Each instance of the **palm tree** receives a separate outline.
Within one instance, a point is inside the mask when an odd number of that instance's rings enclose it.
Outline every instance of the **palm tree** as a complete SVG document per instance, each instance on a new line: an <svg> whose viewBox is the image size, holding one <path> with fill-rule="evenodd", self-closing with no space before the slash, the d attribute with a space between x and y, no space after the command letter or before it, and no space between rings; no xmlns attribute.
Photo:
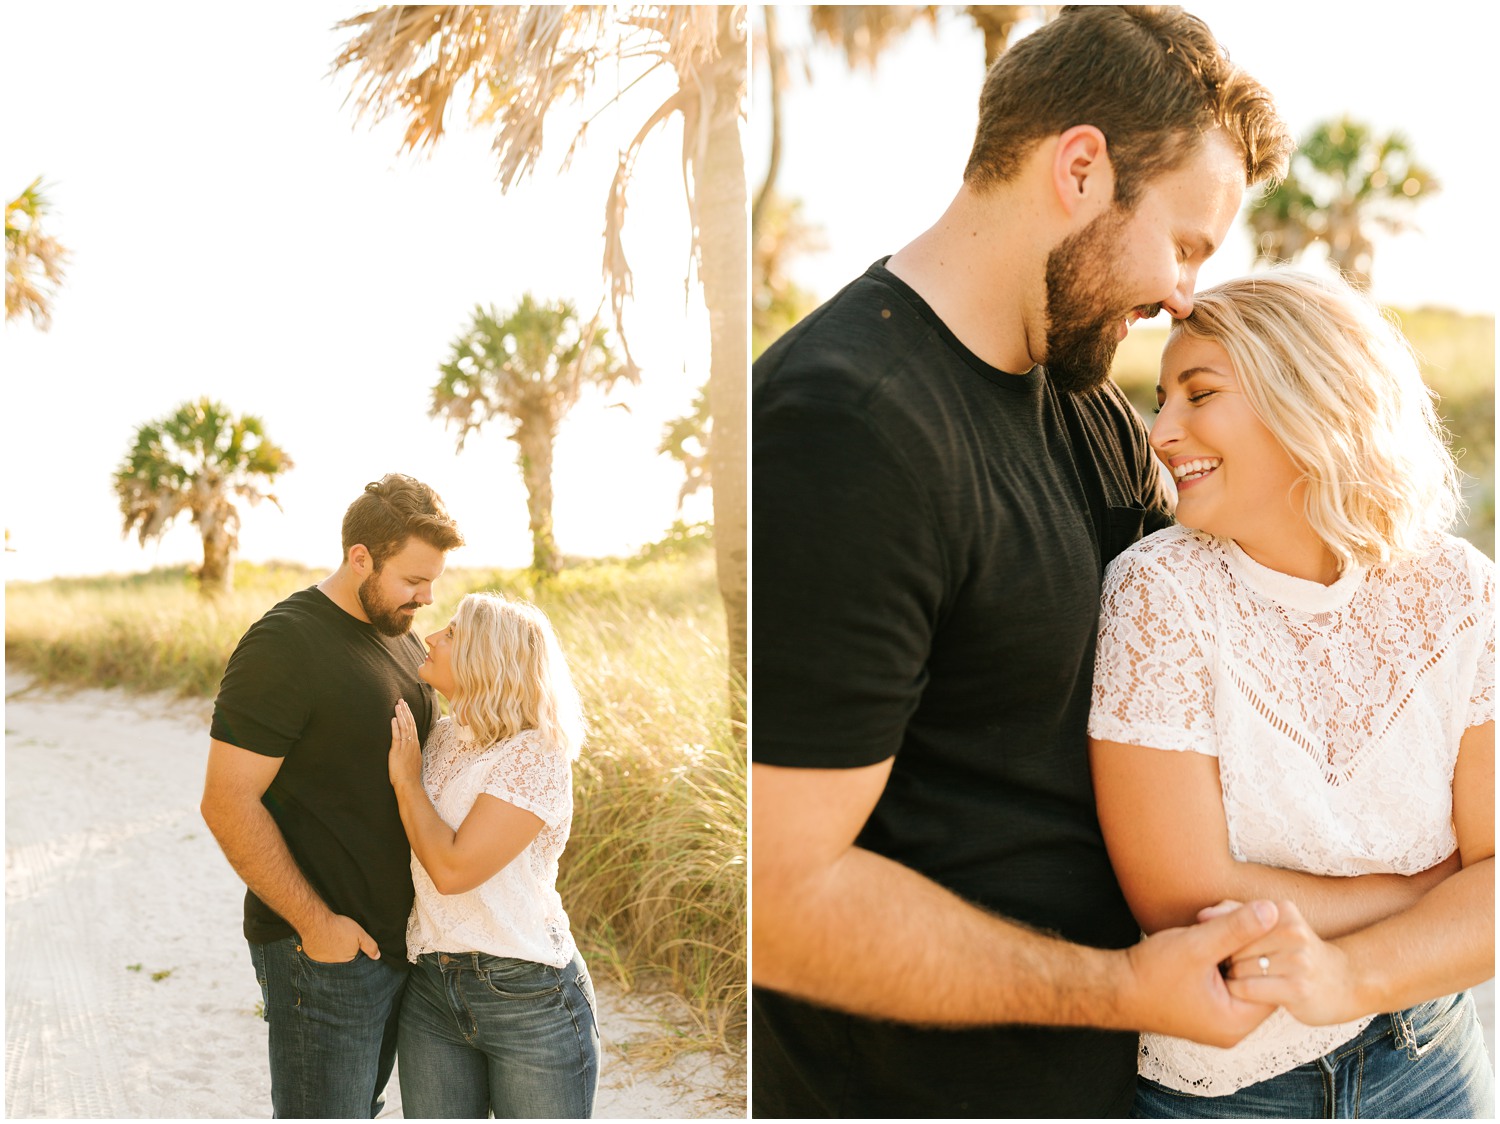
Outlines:
<svg viewBox="0 0 1500 1124"><path fill-rule="evenodd" d="M16 197L5 205L6 270L5 299L7 323L29 313L35 326L44 331L50 327L53 301L58 287L64 279L68 252L64 246L43 230L42 219L51 206L42 189L42 180L40 176Z"/></svg>
<svg viewBox="0 0 1500 1124"><path fill-rule="evenodd" d="M1261 196L1252 206L1247 220L1256 240L1256 261L1290 261L1315 243L1326 245L1330 262L1360 288L1369 288L1374 247L1372 226L1396 234L1413 226L1411 214L1418 202L1441 187L1429 171L1417 163L1405 138L1397 133L1381 135L1367 125L1345 118L1316 125L1294 154L1287 178L1275 189Z"/></svg>
<svg viewBox="0 0 1500 1124"><path fill-rule="evenodd" d="M202 535L204 558L198 576L201 590L207 594L226 590L231 586L234 555L238 548L239 514L234 500L241 499L254 505L265 499L280 507L277 498L262 488L294 465L286 452L266 438L261 418L248 415L236 417L221 403L203 398L182 404L174 413L138 427L132 448L113 477L127 536L136 530L141 546L164 535L179 513L188 512Z"/></svg>
<svg viewBox="0 0 1500 1124"><path fill-rule="evenodd" d="M505 191L534 169L541 152L544 121L553 108L592 89L600 64L613 59L646 59L649 69L668 67L678 80L675 92L649 114L625 150L605 202L604 270L617 329L630 362L622 312L632 281L621 238L626 212L626 193L637 153L649 134L675 112L683 115L683 159L696 260L708 312L711 342L710 405L717 431L712 450L717 574L727 620L735 719L742 723L747 641L747 480L746 447L747 319L746 190L739 122L744 112L748 33L744 6L519 6L393 6L362 13L337 26L361 29L333 62L336 70L354 66L354 92L359 114L377 121L394 113L408 120L402 149L430 148L442 137L450 104L466 99L471 122L494 128L500 187Z"/></svg>
<svg viewBox="0 0 1500 1124"><path fill-rule="evenodd" d="M540 573L557 574L561 564L553 534L551 476L554 444L561 421L589 384L608 389L622 377L635 382L635 369L617 358L595 323L581 323L573 305L566 301L539 304L528 292L514 310L503 316L495 309L476 306L469 327L454 341L450 358L440 367L441 376L432 389L430 417L440 416L458 427L457 448L461 453L468 434L497 419L510 423L528 496L529 524L533 542L533 568Z"/></svg>

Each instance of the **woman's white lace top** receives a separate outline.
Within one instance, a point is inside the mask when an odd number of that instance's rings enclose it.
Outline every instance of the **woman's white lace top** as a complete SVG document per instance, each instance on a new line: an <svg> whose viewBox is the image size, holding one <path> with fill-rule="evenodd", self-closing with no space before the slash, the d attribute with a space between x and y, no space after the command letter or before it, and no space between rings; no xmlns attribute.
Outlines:
<svg viewBox="0 0 1500 1124"><path fill-rule="evenodd" d="M1329 587L1261 567L1231 541L1175 526L1146 538L1118 557L1106 573L1089 731L1095 739L1217 756L1233 858L1323 875L1415 874L1441 861L1457 848L1451 816L1452 781L1461 735L1494 717L1493 563L1464 541L1444 535L1423 558L1385 566L1349 569ZM1281 1008L1235 1048L1223 1049L1147 1033L1140 1041L1140 1074L1168 1087L1208 1097L1226 1094L1315 1059L1353 1035L1371 1020L1309 1029Z"/></svg>
<svg viewBox="0 0 1500 1124"><path fill-rule="evenodd" d="M467 728L443 717L432 732L425 749L422 773L424 787L443 822L457 830L481 794L487 794L539 816L545 826L517 857L480 886L459 895L440 895L414 853L411 864L416 896L407 931L408 958L414 962L422 953L474 951L564 968L576 951L566 914L556 888L559 860L569 835L573 808L570 763L562 751L542 742L537 730L529 729L489 747L477 747Z"/></svg>

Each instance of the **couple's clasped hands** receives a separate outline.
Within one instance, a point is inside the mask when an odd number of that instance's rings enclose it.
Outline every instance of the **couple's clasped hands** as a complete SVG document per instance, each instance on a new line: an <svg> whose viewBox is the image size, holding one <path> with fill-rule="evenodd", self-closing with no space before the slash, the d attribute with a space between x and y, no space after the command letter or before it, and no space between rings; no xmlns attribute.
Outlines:
<svg viewBox="0 0 1500 1124"><path fill-rule="evenodd" d="M1197 925L1160 931L1128 950L1133 975L1145 999L1143 1006L1150 1013L1144 1029L1226 1048L1239 1042L1280 1006L1306 1025L1325 1025L1349 1020L1365 1013L1352 1008L1352 981L1347 958L1338 946L1317 936L1292 901L1243 903L1228 900L1199 911Z"/></svg>
<svg viewBox="0 0 1500 1124"><path fill-rule="evenodd" d="M1227 991L1234 999L1268 1008L1283 1007L1304 1025L1317 1026L1346 1022L1372 1012L1358 1010L1355 998L1355 979L1348 956L1336 942L1324 939L1314 931L1291 900L1276 902L1277 921L1269 931L1232 954L1222 966ZM1230 899L1198 912L1199 922L1208 921L1238 909L1241 904Z"/></svg>

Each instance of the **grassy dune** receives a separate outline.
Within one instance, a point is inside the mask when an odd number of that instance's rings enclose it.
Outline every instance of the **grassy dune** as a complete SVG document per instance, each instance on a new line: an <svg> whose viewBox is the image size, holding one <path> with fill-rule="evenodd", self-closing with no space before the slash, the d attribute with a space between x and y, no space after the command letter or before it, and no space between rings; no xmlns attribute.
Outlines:
<svg viewBox="0 0 1500 1124"><path fill-rule="evenodd" d="M1439 397L1438 411L1450 433L1458 464L1465 476L1464 493L1468 509L1464 523L1453 529L1493 558L1495 523L1495 464L1494 441L1495 405L1495 326L1493 317L1461 314L1443 308L1396 312L1403 330L1421 360L1422 375ZM1137 328L1130 333L1118 350L1112 374L1150 425L1153 415L1160 354L1168 331L1164 328Z"/></svg>
<svg viewBox="0 0 1500 1124"><path fill-rule="evenodd" d="M650 562L584 564L540 585L527 572L451 570L438 585L440 601L417 616L418 635L440 628L465 592L493 588L536 601L551 617L574 672L593 728L575 773L576 812L559 886L578 941L591 967L628 985L662 977L687 1000L708 1043L742 1040L746 992L746 761L728 722L723 615L714 580L711 551L700 547ZM6 659L43 680L65 684L169 691L188 698L213 698L228 655L246 628L282 596L320 580L326 572L240 564L232 594L213 601L201 598L186 570L158 570L146 575L11 584L6 591Z"/></svg>

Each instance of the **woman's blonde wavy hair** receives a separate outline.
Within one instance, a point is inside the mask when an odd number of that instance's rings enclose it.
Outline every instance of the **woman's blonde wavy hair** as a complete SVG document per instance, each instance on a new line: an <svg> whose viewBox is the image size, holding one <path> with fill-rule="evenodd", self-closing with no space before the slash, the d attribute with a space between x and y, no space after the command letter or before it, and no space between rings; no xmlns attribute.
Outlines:
<svg viewBox="0 0 1500 1124"><path fill-rule="evenodd" d="M478 744L485 747L530 728L536 728L544 742L562 749L570 761L578 756L585 736L585 725L580 700L551 624L544 613L534 605L490 592L472 593L463 598L454 613L451 664L454 683L453 718L470 729Z"/></svg>
<svg viewBox="0 0 1500 1124"><path fill-rule="evenodd" d="M1448 530L1462 508L1458 472L1434 406L1435 396L1422 380L1413 351L1401 332L1372 302L1341 280L1278 268L1227 282L1195 294L1192 314L1174 325L1169 340L1180 335L1216 342L1226 350L1250 406L1305 475L1305 511L1311 526L1345 566L1354 561L1368 565L1418 555L1431 534Z"/></svg>

